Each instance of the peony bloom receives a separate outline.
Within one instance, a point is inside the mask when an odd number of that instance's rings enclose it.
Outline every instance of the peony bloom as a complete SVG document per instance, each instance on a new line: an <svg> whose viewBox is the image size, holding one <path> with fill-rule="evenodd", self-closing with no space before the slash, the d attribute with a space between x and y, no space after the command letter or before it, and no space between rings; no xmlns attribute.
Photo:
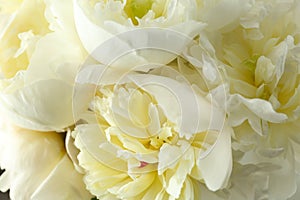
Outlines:
<svg viewBox="0 0 300 200"><path fill-rule="evenodd" d="M191 85L179 68L189 67L180 62L172 64L168 67L159 67L146 73L129 72L118 80L110 79L104 66L98 65L89 66L82 69L78 76L78 84L75 90L75 97L87 97L88 111L84 113L79 113L80 122L72 133L78 152L74 150L70 151L74 160L78 160L77 165L85 175L84 181L89 191L100 199L199 199L200 191L199 186L204 183L211 190L215 191L226 186L230 175L232 162L231 155L231 128L224 124L224 113L214 107L210 98L204 95L196 85ZM75 109L83 106L75 103ZM111 81L106 83L106 79Z"/></svg>
<svg viewBox="0 0 300 200"><path fill-rule="evenodd" d="M249 191L242 191L250 195L253 190L263 198L278 199L285 199L291 196L296 190L295 170L299 172L300 151L299 116L300 103L299 98L299 71L300 61L299 57L300 37L300 25L299 21L300 1L253 1L244 13L218 32L214 32L206 29L206 34L201 35L199 41L200 45L189 51L188 55L193 62L199 65L206 63L219 68L228 84L227 110L229 123L234 127L233 148L237 155L236 160L241 169L248 170L249 166L258 177L263 173L265 178L261 184L264 188L255 187L249 179L236 178L243 175L237 175L232 181L240 180L235 185L251 184ZM287 187L280 186L283 179ZM259 198L249 195L246 199ZM214 73L208 70L211 77ZM267 162L269 166L264 166Z"/></svg>
<svg viewBox="0 0 300 200"><path fill-rule="evenodd" d="M203 27L203 23L197 21L198 11L202 4L198 1L194 0L153 0L127 0L123 1L113 0L102 0L92 1L74 0L74 14L77 31L81 41L87 52L93 55L94 50L116 35L130 31L145 28L154 27L164 29L169 29L180 33L188 37L194 38ZM159 63L166 64L175 59L176 55L152 49L146 52L140 53L137 48L132 51L132 57L130 59L131 63L146 63L155 61ZM123 61L118 65L115 62L114 65L123 67L130 61ZM173 41L169 37L164 43L171 46ZM100 63L113 65L110 63L106 63L104 58L99 60L96 56L96 58ZM182 49L186 44L186 40L180 40ZM135 39L143 39L144 42L148 42L148 38L139 37ZM112 51L116 51L119 47L114 45Z"/></svg>
<svg viewBox="0 0 300 200"><path fill-rule="evenodd" d="M47 133L37 132L16 127L8 122L1 119L0 144L1 149L0 156L0 167L6 171L0 176L0 190L3 192L10 190L10 198L14 200L33 199L90 199L91 197L90 193L85 188L85 186L82 180L83 176L75 170L73 164L65 152L63 135L52 132Z"/></svg>
<svg viewBox="0 0 300 200"><path fill-rule="evenodd" d="M299 1L292 2L284 4L284 9L280 3L270 5L266 2L257 2L249 12L242 17L239 25L231 31L218 35L216 40L210 40L215 48L215 55L219 62L225 69L225 75L229 82L229 91L232 96L230 101L234 104L230 109L230 117L233 125L238 125L247 119L252 128L258 133L262 135L268 132L268 125L295 121L298 117L297 111L299 104L297 100L298 90L298 73L299 57L298 53L299 47L299 42L300 26L298 18ZM238 115L242 109L247 115ZM258 15L256 18L251 15ZM276 22L277 26L273 26ZM251 17L251 24L249 21Z"/></svg>
<svg viewBox="0 0 300 200"><path fill-rule="evenodd" d="M7 7L3 3L3 15L8 16L1 25L0 44L0 70L1 74L0 87L0 99L2 110L12 118L15 123L22 127L37 130L49 131L50 130L62 130L74 123L72 113L71 100L72 102L72 87L77 69L84 55L77 37L73 21L72 6L71 0L62 2L55 0L38 1L34 0L26 0L20 3L11 3L11 7ZM9 11L15 11L9 15Z"/></svg>

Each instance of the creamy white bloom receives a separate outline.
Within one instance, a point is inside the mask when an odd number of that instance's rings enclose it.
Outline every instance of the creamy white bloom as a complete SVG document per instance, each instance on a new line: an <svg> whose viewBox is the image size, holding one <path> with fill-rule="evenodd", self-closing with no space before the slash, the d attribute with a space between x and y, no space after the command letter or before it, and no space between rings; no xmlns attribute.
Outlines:
<svg viewBox="0 0 300 200"><path fill-rule="evenodd" d="M72 96L72 87L77 69L84 56L80 43L77 37L74 25L72 7L72 1L64 1L48 0L44 1L24 0L6 22L1 38L0 53L0 69L2 77L0 83L0 100L2 109L20 126L36 130L61 130L73 124L72 110L71 106Z"/></svg>
<svg viewBox="0 0 300 200"><path fill-rule="evenodd" d="M299 143L300 135L298 131L300 101L299 100L299 69L300 61L299 57L300 43L299 44L300 28L299 17L300 5L300 1L278 1L274 2L264 1L253 1L247 12L243 13L236 21L231 23L229 30L225 29L219 32L213 32L207 31L200 40L201 47L194 48L189 52L189 56L201 64L208 60L211 66L217 66L223 74L224 79L228 82L228 92L230 97L227 102L227 110L229 114L229 120L232 126L239 126L244 123L249 123L253 130L259 134L269 138L270 145L274 148L279 148L283 147L287 150L290 145L294 150L294 156L297 162L299 161ZM292 145L288 140L293 140ZM210 76L214 73L210 70Z"/></svg>
<svg viewBox="0 0 300 200"><path fill-rule="evenodd" d="M202 71L208 82L218 85L221 81L215 78L219 71L228 85L228 99L219 98L219 102L224 102L229 118L230 125L235 126L233 146L236 153L234 169L237 169L232 178L233 189L231 199L257 199L261 198L276 199L286 199L292 196L296 190L295 171L299 172L300 143L299 122L299 110L300 106L299 95L299 70L300 62L299 55L300 39L300 25L299 21L300 1L265 1L252 1L247 7L245 11L241 13L224 28L208 28L204 30L199 40L199 44L188 50L185 56ZM246 176L243 171L250 170L254 174L244 179L240 176ZM228 6L232 4L223 2ZM281 186L284 180L285 185ZM216 67L220 71L214 70ZM258 182L255 181L259 177Z"/></svg>
<svg viewBox="0 0 300 200"><path fill-rule="evenodd" d="M192 86L175 68L158 68L146 74L131 72L113 83L108 84L98 79L103 74L104 66L97 65L84 68L79 74L77 92L79 97L87 97L86 101L90 111L80 116L82 124L77 126L72 134L75 140L75 144L79 150L78 159L78 164L82 171L86 174L84 180L89 190L100 199L147 199L151 198L162 199L170 198L177 199L198 199L200 193L199 186L200 182L204 182L209 189L215 191L226 186L230 175L232 162L231 155L231 144L230 139L232 130L224 122L223 113L214 107L209 98L202 94L197 86ZM71 149L71 153L76 155L76 151ZM95 97L92 93L96 89Z"/></svg>
<svg viewBox="0 0 300 200"><path fill-rule="evenodd" d="M298 88L299 84L297 80L299 72L299 42L300 26L298 18L298 12L300 8L298 1L292 1L289 3L268 3L268 1L257 1L253 6L251 10L241 17L240 22L232 31L219 34L217 40L209 39L215 50L215 58L218 59L218 64L225 68L226 78L230 81L229 90L232 95L231 99L232 105L230 109L232 120L235 126L242 123L246 118L239 115L240 111L246 112L250 109L253 114L246 117L255 131L261 134L267 131L260 123L258 118L265 122L276 123L280 123L286 121L293 121L298 118L299 101L297 101L298 97ZM261 37L254 37L252 33L254 30ZM247 27L245 21L251 19L253 23L248 22ZM259 16L251 18L254 12Z"/></svg>
<svg viewBox="0 0 300 200"><path fill-rule="evenodd" d="M203 27L203 23L196 21L201 3L195 0L129 0L125 1L111 0L102 0L92 1L74 0L74 14L77 31L83 45L87 51L91 54L104 42L118 34L142 28L153 27L165 29L170 29L192 38L196 36ZM176 55L164 52L152 49L142 53L135 49L132 49L131 55L132 53L131 61L145 63L155 61L159 63L166 64L175 59ZM170 38L166 38L163 42L164 43L172 47L174 41ZM181 47L183 48L186 44L186 40L181 40ZM127 64L127 61L122 61L120 65L114 64L117 66L123 66ZM100 59L99 61L104 64L113 64ZM150 39L148 38L140 37L146 42ZM114 51L117 51L119 47L115 44Z"/></svg>
<svg viewBox="0 0 300 200"><path fill-rule="evenodd" d="M243 28L244 32L244 38L237 35L233 37L240 38L235 45L226 44L224 58L238 73L234 73L229 67L227 71L228 75L231 80L230 92L235 95L231 96L230 118L234 125L239 125L246 119L253 129L258 133L262 135L267 135L270 148L283 148L286 154L292 148L293 159L289 161L296 164L295 170L299 171L299 157L300 153L299 148L300 141L299 126L300 117L299 112L300 105L299 96L299 67L300 61L299 57L300 43L299 44L300 28L299 17L300 5L299 1L271 4L265 3L259 3L253 8L256 12L264 10L263 15L259 17L258 27ZM240 114L242 110L249 115L241 120ZM224 39L230 40L233 35L228 34ZM239 50L240 54L232 54ZM238 31L236 34L243 34Z"/></svg>
<svg viewBox="0 0 300 200"><path fill-rule="evenodd" d="M65 152L63 135L58 133L50 132L49 133L37 132L16 127L5 120L1 119L0 144L1 151L0 154L0 167L6 171L0 176L0 189L3 193L9 189L10 198L14 200L37 199L35 200L44 199L79 199L90 199L91 195L85 188L85 186L82 180L82 175L77 172L74 167L73 164Z"/></svg>

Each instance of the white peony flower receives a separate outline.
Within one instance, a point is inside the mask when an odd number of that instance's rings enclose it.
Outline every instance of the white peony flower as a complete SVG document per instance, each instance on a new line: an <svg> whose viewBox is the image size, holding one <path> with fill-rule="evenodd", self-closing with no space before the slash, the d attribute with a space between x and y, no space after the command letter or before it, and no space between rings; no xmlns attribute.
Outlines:
<svg viewBox="0 0 300 200"><path fill-rule="evenodd" d="M35 200L46 199L78 199L78 200L91 198L91 194L85 189L85 186L82 180L83 176L75 170L71 161L65 152L63 135L52 132L47 133L37 132L16 127L5 120L1 119L0 144L1 151L0 154L0 167L6 171L0 176L0 189L3 193L9 189L10 198L14 200L37 199Z"/></svg>
<svg viewBox="0 0 300 200"><path fill-rule="evenodd" d="M234 35L227 34L223 40L229 41L231 37L239 38L235 44L224 43L224 61L231 65L227 69L228 76L231 81L230 91L233 95L230 101L230 119L233 125L238 127L245 119L256 132L262 135L266 135L270 148L284 148L286 155L289 151L289 147L293 149L292 154L297 166L299 166L299 158L300 154L299 147L300 142L299 125L300 118L299 111L300 106L299 95L299 67L300 61L299 56L300 42L299 44L300 28L299 17L300 5L299 1L292 1L288 2L279 2L275 4L261 3L257 3L251 11L251 15L255 10L259 19L256 27L245 27L238 29ZM240 113L247 113L247 117L241 117ZM294 168L299 172L298 167ZM241 52L237 54L232 52ZM249 20L246 15L245 19Z"/></svg>
<svg viewBox="0 0 300 200"><path fill-rule="evenodd" d="M246 10L240 14L223 28L219 26L213 27L208 25L200 36L199 43L186 51L186 57L191 62L201 71L208 82L217 85L223 82L215 78L218 72L222 72L223 78L228 84L227 91L229 95L227 99L217 97L219 102L226 105L230 125L234 126L233 147L237 155L234 159L233 174L231 178L231 185L228 189L227 197L224 193L217 195L221 198L232 199L289 199L296 191L296 179L295 171L299 173L300 150L299 117L299 109L300 105L299 96L299 47L300 25L299 21L300 1L252 1L247 6ZM228 2L227 6L232 5Z"/></svg>
<svg viewBox="0 0 300 200"><path fill-rule="evenodd" d="M75 149L69 150L74 161L78 160L77 166L85 173L84 180L90 192L100 199L164 199L168 198L175 199L198 199L200 194L199 185L203 181L209 189L215 191L226 186L231 172L231 128L224 124L224 113L214 107L209 97L202 94L197 86L192 86L179 71L176 61L169 67L160 67L148 73L141 73L131 72L126 74L118 80L112 79L109 84L105 81L110 77L104 66L96 65L85 67L79 72L77 80L78 84L75 90L75 107L80 109L85 106L76 103L76 96L80 98L85 97L90 111L79 115L81 124L76 126L75 130L72 134L75 140L75 144L79 150L78 158ZM188 67L179 62L180 68Z"/></svg>
<svg viewBox="0 0 300 200"><path fill-rule="evenodd" d="M197 21L198 11L201 6L201 2L194 0L127 0L123 1L113 0L102 0L92 1L74 0L74 14L77 31L81 41L86 50L93 56L93 52L101 45L116 35L130 31L145 28L154 27L176 31L188 37L194 38L203 27L203 23ZM95 57L95 59L104 64L112 65L124 67L124 65L129 65L131 68L130 63L146 63L154 61L165 65L177 57L170 52L165 52L154 49L148 49L148 51L141 52L137 49L132 48L130 60L123 60L119 62L121 64L113 63L106 63L106 59L99 59L99 57ZM174 39L166 37L162 42L167 45L173 46ZM149 38L142 35L136 38L137 41L143 39L144 42L149 42ZM177 43L179 43L182 49L186 44L186 40L178 40ZM117 45L113 45L112 51L118 51L119 47Z"/></svg>
<svg viewBox="0 0 300 200"><path fill-rule="evenodd" d="M52 130L62 130L74 123L71 104L72 98L72 87L77 69L84 56L79 40L77 38L73 20L72 5L72 1L45 0L47 1L24 0L6 22L1 38L0 53L0 69L2 77L0 81L0 100L2 108L14 121L17 125L30 129L47 131Z"/></svg>
<svg viewBox="0 0 300 200"><path fill-rule="evenodd" d="M272 124L293 121L298 118L297 110L299 105L297 100L298 92L298 84L297 80L299 68L299 42L300 26L298 18L298 12L300 8L298 1L292 1L289 3L272 3L258 1L253 5L252 9L241 18L240 24L232 31L220 34L217 40L210 40L215 49L215 58L219 61L218 65L224 65L226 76L230 82L229 92L232 94L231 101L230 115L233 125L238 125L247 119L254 130L260 134L266 133L268 125L265 123ZM246 19L250 20L248 15L253 15L253 12L260 16L251 20L257 20L255 26L248 27L250 23L246 25ZM241 118L241 109L248 114ZM254 37L252 32L260 33L260 37ZM282 5L286 6L283 9ZM274 26L275 22L278 25Z"/></svg>

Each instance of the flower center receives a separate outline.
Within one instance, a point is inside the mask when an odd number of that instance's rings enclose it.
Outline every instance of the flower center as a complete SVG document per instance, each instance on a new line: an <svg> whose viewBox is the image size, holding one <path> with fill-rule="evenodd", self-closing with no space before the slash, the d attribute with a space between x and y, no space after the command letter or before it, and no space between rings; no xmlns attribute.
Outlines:
<svg viewBox="0 0 300 200"><path fill-rule="evenodd" d="M128 16L136 26L138 23L136 19L136 17L141 18L148 13L149 10L151 10L153 2L155 2L152 0L127 0L125 5L124 10Z"/></svg>
<svg viewBox="0 0 300 200"><path fill-rule="evenodd" d="M255 72L255 70L258 58L261 56L257 54L255 54L253 55L249 58L244 61L243 63L246 68L254 74Z"/></svg>
<svg viewBox="0 0 300 200"><path fill-rule="evenodd" d="M177 143L179 139L179 135L175 127L176 125L167 119L162 110L160 109L155 100L150 94L140 89L133 89L129 85L118 88L113 88L107 87L100 89L100 93L93 104L95 106L93 109L99 118L99 122L110 139L110 142L116 145L131 151L134 152L144 151L149 152L153 152L159 150L163 144L167 143L172 145ZM120 97L122 97L122 102L118 101ZM128 112L128 117L126 114L126 109ZM112 90L111 89L115 90L115 94Z"/></svg>
<svg viewBox="0 0 300 200"><path fill-rule="evenodd" d="M149 139L150 144L150 148L153 149L160 149L163 144L166 143L171 144L175 144L178 140L178 135L173 129L171 124L170 126L168 122L167 122L163 124L163 126L160 131L158 135L153 137Z"/></svg>
<svg viewBox="0 0 300 200"><path fill-rule="evenodd" d="M161 16L165 13L166 7L168 0L127 0L124 9L125 12L128 16L132 20L133 24L138 25L138 22L136 18L141 18L144 16L151 10L155 13L155 18L157 18Z"/></svg>

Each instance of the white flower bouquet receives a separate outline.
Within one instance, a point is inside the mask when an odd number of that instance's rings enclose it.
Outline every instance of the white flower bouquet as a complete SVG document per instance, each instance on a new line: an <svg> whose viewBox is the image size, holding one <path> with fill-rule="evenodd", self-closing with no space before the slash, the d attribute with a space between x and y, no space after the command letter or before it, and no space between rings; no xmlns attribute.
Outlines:
<svg viewBox="0 0 300 200"><path fill-rule="evenodd" d="M163 200L167 199L192 200L296 200L300 198L300 0L68 0L0 0L0 166L2 171L0 178L0 191L8 193L11 200L96 200Z"/></svg>

